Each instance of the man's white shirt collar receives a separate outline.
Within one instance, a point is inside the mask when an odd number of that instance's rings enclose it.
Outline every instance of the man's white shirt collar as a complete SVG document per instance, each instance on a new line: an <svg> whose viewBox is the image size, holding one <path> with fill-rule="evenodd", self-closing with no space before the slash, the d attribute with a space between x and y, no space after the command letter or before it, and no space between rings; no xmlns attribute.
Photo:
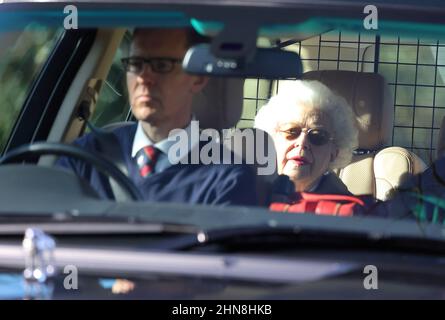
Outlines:
<svg viewBox="0 0 445 320"><path fill-rule="evenodd" d="M147 146L151 146L153 145L163 153L163 154L168 155L169 150L176 142L177 144L175 137L180 134L175 134L170 136L171 139L167 138L156 143L153 142L145 133L142 126L141 121L139 121L133 142L132 152L131 156L134 158L139 150ZM191 139L190 144L187 144L188 148L188 152L199 143L199 136L196 140L196 136L191 134L191 121L185 129L188 137ZM192 120L195 120L194 116Z"/></svg>

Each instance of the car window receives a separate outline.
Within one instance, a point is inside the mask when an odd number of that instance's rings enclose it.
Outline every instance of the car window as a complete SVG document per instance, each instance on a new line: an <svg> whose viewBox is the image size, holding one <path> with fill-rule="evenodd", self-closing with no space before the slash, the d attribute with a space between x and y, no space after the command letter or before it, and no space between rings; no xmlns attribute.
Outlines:
<svg viewBox="0 0 445 320"><path fill-rule="evenodd" d="M0 125L0 153L3 152L8 139L28 94L32 88L33 84L43 67L62 32L62 29L31 25L21 31L2 32L0 35L0 43L2 43L0 50L0 86L1 90L0 101L1 110Z"/></svg>

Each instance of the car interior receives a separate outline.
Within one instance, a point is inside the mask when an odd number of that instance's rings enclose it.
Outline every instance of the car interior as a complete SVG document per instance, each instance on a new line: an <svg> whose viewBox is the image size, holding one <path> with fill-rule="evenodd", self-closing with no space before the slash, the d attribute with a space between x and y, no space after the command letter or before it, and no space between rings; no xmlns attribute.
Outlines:
<svg viewBox="0 0 445 320"><path fill-rule="evenodd" d="M359 146L348 166L336 172L354 195L371 195L380 200L386 200L389 194L410 175L422 172L437 157L444 152L444 128L445 114L442 107L430 106L429 111L433 111L429 126L420 112L415 109L425 109L419 100L420 90L425 88L442 89L438 82L429 86L414 85L414 92L416 108L411 103L409 108L399 101L406 96L399 93L409 85L403 82L413 76L399 70L407 66L401 62L402 45L399 40L367 37L352 33L343 34L337 30L328 30L320 34L298 34L292 39L259 37L258 45L271 47L278 43L290 43L283 48L300 53L303 63L303 79L320 81L345 98L355 112L359 129ZM47 141L69 143L89 130L86 121L107 131L132 121L125 89L125 74L119 62L129 44L129 31L125 29L108 29L99 29L77 72L71 82L49 129ZM212 128L218 130L252 128L255 114L261 106L291 80L212 78L205 90L195 99L193 109L201 128ZM268 176L259 175L256 188L260 199L260 205L266 205L270 196L272 184L277 173ZM244 159L248 157L243 136L238 134L231 137L231 141L223 142ZM380 60L384 55L382 49L387 48L392 53L395 47L400 51L396 61L380 65L376 56L380 50ZM274 150L269 136L256 143L256 147L265 150ZM56 157L42 157L39 162L42 166L52 166ZM418 41L417 48L434 51L435 46L429 42L424 45ZM393 74L389 75L388 66L396 68L395 83ZM442 125L438 126L437 119L443 115ZM436 56L436 65L427 66L438 68L439 63ZM253 166L261 166L255 158ZM405 133L407 129L411 134L411 140ZM403 121L412 123L409 129ZM117 105L121 105L119 110L113 109ZM411 39L406 41L414 46ZM435 45L441 49L439 42ZM442 75L436 71L437 77Z"/></svg>
<svg viewBox="0 0 445 320"><path fill-rule="evenodd" d="M370 194L381 200L386 200L390 191L396 188L408 175L420 173L427 167L427 159L423 159L414 152L403 146L397 146L392 143L394 127L394 96L384 76L378 73L346 70L327 70L307 70L303 75L303 79L320 81L345 98L349 103L356 114L359 127L359 147L348 166L336 172L352 193L356 195ZM285 85L289 80L239 79L213 78L205 90L194 102L194 112L202 128L223 129L249 127L246 117L240 121L249 111L252 120L252 110L246 110L250 105L249 96L257 96L257 105L267 86L276 87ZM90 77L101 83L106 81L104 76L105 64L109 66L112 61L111 48L117 49L118 40L110 35L106 35L102 42L109 41L109 45L102 49L108 53L98 63L96 70ZM54 139L58 136L66 143L77 137L85 126L72 114L69 129L60 137L61 130L53 129L50 136ZM258 188L262 204L266 202L264 194L270 191L270 186L276 175L271 176L258 176ZM242 137L234 135L231 142L232 150L246 158ZM105 129L113 129L120 122L105 125ZM252 92L252 85L246 82L257 82L256 92ZM265 138L266 148L272 148L270 139ZM91 85L83 92L90 92L98 89L92 89ZM115 37L123 37L123 32L116 32ZM363 50L363 55L369 55L369 48ZM87 59L94 59L93 50ZM351 44L347 43L346 50L350 50ZM94 110L94 104L89 106ZM320 39L324 35L317 35ZM314 40L308 39L309 43Z"/></svg>

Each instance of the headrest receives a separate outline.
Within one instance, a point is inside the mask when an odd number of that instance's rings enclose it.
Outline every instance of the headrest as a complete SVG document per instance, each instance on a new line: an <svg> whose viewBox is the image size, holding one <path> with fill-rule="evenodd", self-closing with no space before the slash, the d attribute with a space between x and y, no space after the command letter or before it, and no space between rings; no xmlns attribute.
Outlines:
<svg viewBox="0 0 445 320"><path fill-rule="evenodd" d="M243 105L243 95L244 79L220 78L210 78L206 87L194 97L193 104L193 111L198 121L199 120L201 129L211 128L219 130L234 127L240 119Z"/></svg>
<svg viewBox="0 0 445 320"><path fill-rule="evenodd" d="M421 158L412 152L400 147L389 147L380 151L375 155L374 162L374 171L376 182L376 191L375 198L382 200L386 200L390 195L388 192L395 189L412 176L423 172L427 167Z"/></svg>
<svg viewBox="0 0 445 320"><path fill-rule="evenodd" d="M322 71L310 71L303 74L302 80L318 80L335 92L346 99L353 109L357 117L359 133L359 148L363 149L376 150L391 144L394 113L393 104L393 99L386 81L381 75L374 73L334 70L324 70Z"/></svg>

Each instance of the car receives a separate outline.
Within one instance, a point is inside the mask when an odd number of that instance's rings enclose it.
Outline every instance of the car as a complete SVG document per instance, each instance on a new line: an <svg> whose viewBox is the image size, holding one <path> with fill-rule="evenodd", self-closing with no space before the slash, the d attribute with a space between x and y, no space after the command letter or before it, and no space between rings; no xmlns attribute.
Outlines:
<svg viewBox="0 0 445 320"><path fill-rule="evenodd" d="M444 267L445 247L443 166L445 103L445 5L440 1L374 1L373 5L360 1L276 1L250 0L218 1L190 0L117 2L105 0L74 1L70 2L5 0L0 5L0 81L1 85L0 156L0 299L78 299L283 300L306 299L443 299L445 287ZM257 169L258 185L252 185L263 201L257 206L219 206L141 201L140 192L119 168L119 161L107 152L97 155L70 145L74 140L89 131L106 136L109 131L133 121L124 82L125 74L121 61L128 49L132 29L143 25L162 28L189 26L212 39L209 46L192 48L182 66L188 71L211 76L211 87L200 97L194 111L210 120L202 126L215 129L221 141L229 140L234 152ZM360 144L350 165L336 172L354 195L369 194L381 204L391 203L392 192L410 179L433 179L434 185L405 193L416 205L408 211L402 206L389 206L389 217L372 210L367 214L348 217L271 212L267 205L273 197L276 171L261 175L274 160L250 158L231 132L252 127L256 113L280 89L299 78L319 80L346 98L354 109L360 124ZM60 155L86 160L117 183L116 200L100 198L82 178L53 166ZM182 315L201 310L178 307L169 312ZM259 306L254 312L272 312L270 308ZM231 314L245 312L238 304Z"/></svg>

